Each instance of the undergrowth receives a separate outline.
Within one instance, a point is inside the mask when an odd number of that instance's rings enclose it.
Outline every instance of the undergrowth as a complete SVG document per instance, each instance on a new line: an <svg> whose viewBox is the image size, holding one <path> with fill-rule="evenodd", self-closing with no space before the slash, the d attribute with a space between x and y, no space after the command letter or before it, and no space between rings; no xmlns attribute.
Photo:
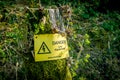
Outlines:
<svg viewBox="0 0 120 80"><path fill-rule="evenodd" d="M74 0L73 2L69 2L69 0L65 1L66 0L58 0L58 2L45 0L41 0L42 5L46 7L49 6L55 7L57 6L58 7L62 5L69 5L72 9L72 22L68 23L72 26L67 31L68 35L68 39L69 47L70 58L68 60L68 64L70 68L72 74L73 80L119 80L120 78L119 74L120 74L120 44L120 23L119 25L120 20L120 16L119 11L110 11L108 10L104 13L99 12L96 8L95 6L100 6L99 5L96 1L96 3L94 7L87 2L83 3L78 0L78 1ZM6 7L8 3L4 1L0 1L1 6L0 7L0 80L6 80L11 77L11 80L18 80L20 79L27 80L27 76L31 76L32 77L31 75L26 73L26 67L29 67L24 65L24 62L28 60L28 57L25 57L29 51L31 51L30 45L31 47L32 43L28 42L26 38L24 38L28 35L26 31L27 27L23 27L29 24L24 20L28 17L24 14L24 9L26 8L22 7L18 8L14 6L11 6L11 8ZM36 6L36 2L34 4L32 0L29 0L30 2L30 6ZM29 64L31 67L35 67L34 65L32 66ZM15 5L15 3L9 3ZM34 34L31 31L30 34ZM26 4L29 3L29 2L26 2ZM34 73L37 75L37 72ZM32 70L35 71L37 70Z"/></svg>

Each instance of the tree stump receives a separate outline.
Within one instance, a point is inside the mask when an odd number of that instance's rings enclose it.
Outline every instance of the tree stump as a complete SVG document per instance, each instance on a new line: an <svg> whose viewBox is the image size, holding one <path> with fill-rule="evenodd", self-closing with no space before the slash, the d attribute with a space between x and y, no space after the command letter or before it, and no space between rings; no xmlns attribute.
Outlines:
<svg viewBox="0 0 120 80"><path fill-rule="evenodd" d="M34 57L33 57L31 52L30 52L25 55L29 58L26 60L25 61L25 66L27 74L27 79L30 80L72 80L71 74L69 70L69 68L67 64L67 59L63 58L65 59L52 60L50 61L36 62L34 61ZM29 23L28 30L30 31L28 31L30 34L31 30L34 34L45 34L54 33L65 34L65 29L62 17L60 14L59 9L51 9L35 8L27 8L28 22ZM33 49L34 42L32 46L30 49L30 50L34 50ZM29 35L28 36L29 40L31 38L29 37L33 38Z"/></svg>

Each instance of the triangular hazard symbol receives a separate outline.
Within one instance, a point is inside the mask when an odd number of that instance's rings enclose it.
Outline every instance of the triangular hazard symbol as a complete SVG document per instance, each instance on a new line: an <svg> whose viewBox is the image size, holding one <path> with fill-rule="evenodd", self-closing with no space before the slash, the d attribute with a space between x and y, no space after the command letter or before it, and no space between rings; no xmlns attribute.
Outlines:
<svg viewBox="0 0 120 80"><path fill-rule="evenodd" d="M46 42L43 42L39 49L38 54L46 54L51 53L51 52L45 43Z"/></svg>

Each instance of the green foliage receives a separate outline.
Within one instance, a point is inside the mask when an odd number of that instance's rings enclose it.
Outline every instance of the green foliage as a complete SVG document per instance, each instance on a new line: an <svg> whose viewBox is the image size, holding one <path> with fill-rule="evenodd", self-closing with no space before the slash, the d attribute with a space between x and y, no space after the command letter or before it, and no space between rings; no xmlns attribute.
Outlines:
<svg viewBox="0 0 120 80"><path fill-rule="evenodd" d="M85 44L87 41L89 44L89 40L90 40L90 44L86 46L87 45L82 45L83 47L80 57L79 61L77 63L78 65L74 65L76 66L75 70L72 70L73 74L73 79L77 80L81 79L86 80L103 80L107 79L111 80L116 79L118 80L120 78L118 75L120 70L119 65L119 57L118 59L119 50L120 48L114 42L114 40L116 41L119 46L118 39L120 37L118 36L119 32L120 32L119 27L119 22L118 24L119 18L119 16L117 12L109 12L106 14L104 14L97 12L94 13L96 14L88 18L81 17L78 17L79 14L76 13L79 13L81 11L83 12L80 14L86 15L86 13L88 9L85 9L86 7L79 9L81 7L78 7L74 12L77 16L72 16L78 21L75 21L75 23L73 26L76 32L76 34L81 34L79 40L78 37L76 41L74 38L74 43L71 43L72 41L69 43L73 45L72 46L72 51L69 53L72 53L73 59L77 57L75 56L78 56L77 52L78 54L81 47L80 47L77 45L78 43L74 46L73 44L76 43L75 41L83 42ZM84 34L85 33L89 34L89 36L87 40L85 37L82 37L83 35L88 36ZM88 13L88 15L91 15L91 13ZM79 12L77 12L75 11L79 10ZM73 67L72 69L74 69L74 66ZM116 46L118 47L115 47L115 44ZM118 16L113 16L116 15ZM116 33L117 35L115 35ZM84 40L81 40L82 39ZM78 52L77 51L78 49ZM79 64L79 67L78 66Z"/></svg>
<svg viewBox="0 0 120 80"><path fill-rule="evenodd" d="M3 12L1 11L2 18L0 20L0 33L2 34L0 38L1 38L0 41L0 64L1 62L0 69L0 74L1 74L0 76L2 80L7 80L8 78L11 79L17 79L19 73L20 74L24 72L23 69L23 60L22 56L23 58L22 52L23 52L25 47L23 42L22 44L21 40L23 40L24 39L25 33L23 29L23 24L25 27L25 21L22 16L21 14L24 14L18 10L20 10L21 9L17 9L9 8L8 7L3 9ZM21 79L25 77L21 75ZM7 10L5 13L4 11L7 9ZM14 10L15 12L12 11ZM24 36L23 34L24 32ZM11 74L13 75L10 75Z"/></svg>
<svg viewBox="0 0 120 80"><path fill-rule="evenodd" d="M40 34L47 33L51 33L51 24L49 20L49 15L48 17L49 13L48 15L48 10L42 10L44 11L40 10L42 11L38 10L40 9L33 11L29 9L27 10L29 10L27 14L29 23L30 23L30 27L31 27L34 33L34 34L38 34L42 33Z"/></svg>
<svg viewBox="0 0 120 80"><path fill-rule="evenodd" d="M72 74L73 80L119 80L120 78L119 73L120 75L120 64L119 66L120 60L120 36L119 38L120 33L119 26L120 26L119 21L120 23L120 16L119 12L111 12L107 10L106 14L98 12L97 9L100 5L104 4L105 5L107 4L109 0L102 1L100 0L72 0L74 1L68 0L57 0L59 1L53 0L41 0L42 5L55 7L56 6L65 5L63 4L68 5L72 7L72 19L70 23L72 26L69 27L67 31L68 35L68 39L70 56L70 58L67 63L65 60L58 60L58 61L36 63L32 62L33 58L30 51L33 50L33 47L31 39L33 33L31 30L35 30L35 34L38 34L39 32L43 33L47 31L48 29L48 34L50 30L48 27L46 31L45 25L41 22L42 23L39 23L39 19L35 19L35 18L34 15L28 12L28 14L25 14L23 8L19 8L13 7L9 9L8 6L6 9L7 4L11 4L11 3L4 1L0 1L0 55L0 80L9 80L7 79L16 80L22 80L26 79L26 78L30 80L37 79L41 79L44 77L45 79L49 78L50 79L57 80L58 77L62 80L63 80L63 76L67 75L63 73L68 70L66 68L62 70L61 69L65 67L61 65L63 65L69 64L70 68ZM30 6L38 7L39 6L38 2L40 1L36 0L28 0L27 2L28 4L29 2ZM29 18L30 24L30 28L25 27L29 24L28 20ZM36 16L38 16L37 12L33 11L32 11L35 15ZM60 66L54 69L53 70L52 66L54 67L58 66ZM29 41L26 40L28 34L29 40ZM54 70L60 71L60 73L55 72ZM45 24L49 27L49 22ZM29 28L30 30L29 34L28 32L27 34L27 29L29 32ZM106 10L108 8L104 6ZM49 66L48 67L49 64L53 64ZM59 63L59 65L56 64ZM49 71L51 70L52 72Z"/></svg>

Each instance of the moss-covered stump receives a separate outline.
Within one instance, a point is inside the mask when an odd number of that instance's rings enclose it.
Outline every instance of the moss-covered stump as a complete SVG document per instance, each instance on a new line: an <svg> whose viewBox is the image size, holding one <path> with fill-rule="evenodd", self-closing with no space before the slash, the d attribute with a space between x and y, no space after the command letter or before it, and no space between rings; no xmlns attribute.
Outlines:
<svg viewBox="0 0 120 80"><path fill-rule="evenodd" d="M71 78L69 70L67 66L66 59L63 59L61 60L48 61L42 62L36 62L26 61L26 64L25 65L27 69L27 76L28 80L71 80Z"/></svg>
<svg viewBox="0 0 120 80"><path fill-rule="evenodd" d="M27 73L27 76L28 80L72 80L71 74L70 73L69 68L67 64L67 60L66 59L62 59L47 61L39 62L35 62L32 56L29 56L25 55L30 59L26 60L25 61L25 65ZM54 33L58 33L62 34L63 32L65 35L65 29L63 20L61 15L60 14L58 9L48 9L44 10L43 8L28 8L27 6L27 12L29 27L27 28L31 30L29 31L33 31L34 35L39 34L45 34ZM31 54L31 55L33 54L29 53L27 54ZM33 45L32 48L30 49L33 49Z"/></svg>

